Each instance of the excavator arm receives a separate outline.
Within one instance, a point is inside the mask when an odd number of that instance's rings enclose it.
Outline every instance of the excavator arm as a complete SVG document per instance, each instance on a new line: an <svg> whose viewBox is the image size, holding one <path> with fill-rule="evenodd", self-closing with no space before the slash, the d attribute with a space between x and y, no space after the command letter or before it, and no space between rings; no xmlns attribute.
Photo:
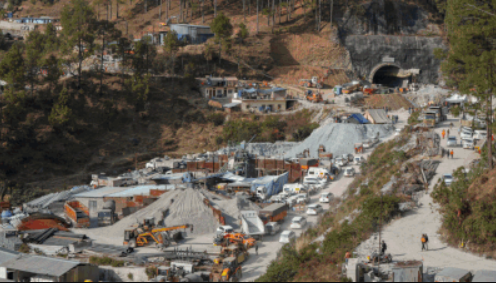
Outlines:
<svg viewBox="0 0 496 283"><path fill-rule="evenodd" d="M176 230L192 228L190 229L193 230L193 225L187 224L185 225L177 226L162 228L156 228L151 231L152 234L164 232L172 231Z"/></svg>

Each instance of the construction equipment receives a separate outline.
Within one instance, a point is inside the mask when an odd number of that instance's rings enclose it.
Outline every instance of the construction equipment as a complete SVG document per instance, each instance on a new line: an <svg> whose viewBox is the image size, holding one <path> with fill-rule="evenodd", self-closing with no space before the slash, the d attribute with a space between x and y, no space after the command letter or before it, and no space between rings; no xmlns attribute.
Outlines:
<svg viewBox="0 0 496 283"><path fill-rule="evenodd" d="M71 201L69 202L68 202L64 205L64 209L66 217L70 219L73 223L75 228L88 228L90 227L90 223L89 212L88 208L79 202L77 201Z"/></svg>
<svg viewBox="0 0 496 283"><path fill-rule="evenodd" d="M169 246L172 240L178 240L184 236L181 234L176 234L176 236L171 236L168 232L179 230L184 230L189 228L193 231L193 225L188 224L179 226L167 227L154 227L153 218L145 219L143 225L125 230L124 235L124 245L131 248L142 247L146 246L153 242L155 242L158 248L163 248Z"/></svg>
<svg viewBox="0 0 496 283"><path fill-rule="evenodd" d="M100 227L104 227L113 225L117 220L117 216L115 213L115 209L116 205L114 200L110 200L106 202L105 202L102 210L98 212L98 226Z"/></svg>
<svg viewBox="0 0 496 283"><path fill-rule="evenodd" d="M315 76L311 78L313 79L303 79L299 80L299 85L304 87L311 88L319 88L319 89L323 87L323 81L318 79L318 77Z"/></svg>
<svg viewBox="0 0 496 283"><path fill-rule="evenodd" d="M308 102L309 101L313 103L320 103L324 102L322 95L319 93L313 93L312 91L308 91L306 98Z"/></svg>
<svg viewBox="0 0 496 283"><path fill-rule="evenodd" d="M251 248L255 246L257 242L254 238L244 235L246 234L240 233L233 233L235 234L230 234L220 235L216 238L214 240L214 245L217 246L227 247L231 244L240 244L244 245L247 249Z"/></svg>
<svg viewBox="0 0 496 283"><path fill-rule="evenodd" d="M222 258L227 258L231 257L235 258L238 264L240 264L244 262L248 259L249 255L247 249L243 244L237 243L238 244L233 244L227 247L223 248L221 252L219 257Z"/></svg>
<svg viewBox="0 0 496 283"><path fill-rule="evenodd" d="M242 268L238 262L235 257L229 257L227 258L217 258L214 260L214 264L212 268L212 271L210 275L210 282L238 282L242 277Z"/></svg>

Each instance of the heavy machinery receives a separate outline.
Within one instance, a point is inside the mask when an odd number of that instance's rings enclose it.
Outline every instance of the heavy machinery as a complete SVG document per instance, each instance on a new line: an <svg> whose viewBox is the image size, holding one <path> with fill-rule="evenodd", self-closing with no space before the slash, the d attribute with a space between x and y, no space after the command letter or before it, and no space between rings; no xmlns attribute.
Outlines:
<svg viewBox="0 0 496 283"><path fill-rule="evenodd" d="M147 246L154 241L158 248L164 248L169 246L172 240L178 240L183 237L182 233L179 233L174 236L169 234L169 232L179 230L185 230L189 228L193 231L193 225L188 224L184 225L169 227L155 227L153 218L147 218L142 225L125 230L124 235L124 245L131 248L142 247Z"/></svg>
<svg viewBox="0 0 496 283"><path fill-rule="evenodd" d="M212 268L212 271L210 275L210 282L238 282L242 277L242 269L236 258L232 257L226 258L217 258L214 260L214 264Z"/></svg>
<svg viewBox="0 0 496 283"><path fill-rule="evenodd" d="M236 259L237 263L241 264L247 260L249 256L247 249L243 244L237 243L238 244L233 244L227 247L223 248L221 252L219 257L222 258L227 258L232 257Z"/></svg>
<svg viewBox="0 0 496 283"><path fill-rule="evenodd" d="M214 245L216 246L227 247L231 244L241 244L246 247L246 250L255 246L257 242L254 238L244 235L246 234L240 233L235 233L233 234L229 234L221 235L215 238L214 241Z"/></svg>
<svg viewBox="0 0 496 283"><path fill-rule="evenodd" d="M312 91L308 91L306 98L309 101L313 103L320 103L324 102L322 95L319 93L313 93Z"/></svg>
<svg viewBox="0 0 496 283"><path fill-rule="evenodd" d="M100 227L104 227L113 225L117 220L117 214L115 213L115 209L116 205L114 200L110 200L106 202L105 201L103 208L103 209L98 212L98 226Z"/></svg>
<svg viewBox="0 0 496 283"><path fill-rule="evenodd" d="M299 85L304 87L311 88L319 88L319 89L323 87L323 81L318 79L318 77L315 76L311 78L313 79L302 79L299 81Z"/></svg>

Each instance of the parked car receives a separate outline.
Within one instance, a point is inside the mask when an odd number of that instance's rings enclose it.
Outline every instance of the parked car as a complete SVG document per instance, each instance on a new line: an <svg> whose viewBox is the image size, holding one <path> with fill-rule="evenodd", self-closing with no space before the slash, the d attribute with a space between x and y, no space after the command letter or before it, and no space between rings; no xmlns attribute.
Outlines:
<svg viewBox="0 0 496 283"><path fill-rule="evenodd" d="M308 176L306 177L304 177L303 185L304 184L308 186L311 185L325 185L327 183L327 179L322 179L318 177L314 177Z"/></svg>
<svg viewBox="0 0 496 283"><path fill-rule="evenodd" d="M356 156L354 159L354 164L357 165L358 165L365 162L365 159L361 156Z"/></svg>
<svg viewBox="0 0 496 283"><path fill-rule="evenodd" d="M291 242L294 239L296 239L296 234L292 231L285 230L287 231L283 231L280 237L280 238L279 242L282 243L286 244Z"/></svg>
<svg viewBox="0 0 496 283"><path fill-rule="evenodd" d="M458 145L457 140L458 139L454 136L450 136L449 138L448 136L447 145L449 147L456 147Z"/></svg>
<svg viewBox="0 0 496 283"><path fill-rule="evenodd" d="M292 229L302 229L307 225L307 221L305 217L298 216L298 217L293 218L290 227Z"/></svg>
<svg viewBox="0 0 496 283"><path fill-rule="evenodd" d="M453 182L454 180L452 174L444 174L442 177L442 179L446 185L450 186Z"/></svg>
<svg viewBox="0 0 496 283"><path fill-rule="evenodd" d="M322 193L320 198L319 201L321 203L329 203L333 198L333 194L331 193Z"/></svg>
<svg viewBox="0 0 496 283"><path fill-rule="evenodd" d="M304 203L309 203L310 200L309 199L308 194L304 193L300 194L299 193L296 197L296 202L297 204Z"/></svg>
<svg viewBox="0 0 496 283"><path fill-rule="evenodd" d="M344 172L344 176L347 177L354 177L355 173L355 169L351 167L349 167L345 169Z"/></svg>
<svg viewBox="0 0 496 283"><path fill-rule="evenodd" d="M235 232L234 231L233 227L227 225L225 226L220 226L217 230L217 235L231 234Z"/></svg>
<svg viewBox="0 0 496 283"><path fill-rule="evenodd" d="M267 235L274 235L278 233L280 231L281 227L277 222L270 222L265 225L265 231Z"/></svg>
<svg viewBox="0 0 496 283"><path fill-rule="evenodd" d="M348 164L348 160L346 159L340 158L336 158L334 161L335 164L341 168L347 165Z"/></svg>
<svg viewBox="0 0 496 283"><path fill-rule="evenodd" d="M312 204L307 207L307 211L306 213L307 215L311 215L315 216L318 215L324 211L323 207L319 204Z"/></svg>
<svg viewBox="0 0 496 283"><path fill-rule="evenodd" d="M463 139L463 143L462 141L463 147L465 149L469 149L473 150L475 146L474 145L474 139L470 138Z"/></svg>
<svg viewBox="0 0 496 283"><path fill-rule="evenodd" d="M348 162L352 162L354 158L355 157L351 154L343 154L342 158L348 161Z"/></svg>
<svg viewBox="0 0 496 283"><path fill-rule="evenodd" d="M487 139L487 131L485 130L476 130L474 133L474 134L473 138L477 140L483 140Z"/></svg>
<svg viewBox="0 0 496 283"><path fill-rule="evenodd" d="M469 139L473 138L473 133L462 131L460 134L460 138L463 140L464 139Z"/></svg>

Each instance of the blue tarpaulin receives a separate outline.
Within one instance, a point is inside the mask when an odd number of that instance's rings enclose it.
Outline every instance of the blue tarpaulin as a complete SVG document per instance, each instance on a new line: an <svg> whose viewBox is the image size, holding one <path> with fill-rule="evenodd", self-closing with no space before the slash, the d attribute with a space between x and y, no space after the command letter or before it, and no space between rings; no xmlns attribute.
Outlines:
<svg viewBox="0 0 496 283"><path fill-rule="evenodd" d="M351 115L350 114L349 118L353 118L357 120L359 123L363 124L367 124L371 123L361 114L358 114L356 113Z"/></svg>
<svg viewBox="0 0 496 283"><path fill-rule="evenodd" d="M277 176L268 176L255 179L252 183L251 189L249 189L253 192L256 192L257 187L265 187L267 190L268 197L279 194L283 190L283 186L288 183L288 181L289 173L284 173L284 174Z"/></svg>

